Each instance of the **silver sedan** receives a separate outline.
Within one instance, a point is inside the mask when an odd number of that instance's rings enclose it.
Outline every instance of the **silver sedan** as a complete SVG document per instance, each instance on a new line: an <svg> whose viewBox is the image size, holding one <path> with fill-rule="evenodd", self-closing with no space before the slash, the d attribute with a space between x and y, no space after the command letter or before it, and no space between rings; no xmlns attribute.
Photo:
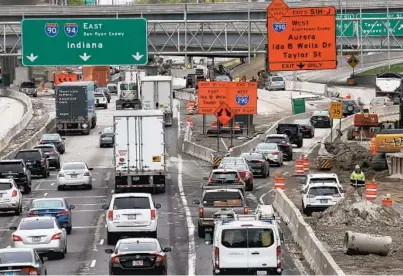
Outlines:
<svg viewBox="0 0 403 276"><path fill-rule="evenodd" d="M58 190L62 190L67 187L72 186L83 186L91 191L92 187L92 174L89 172L94 169L88 167L86 163L80 162L70 162L64 164L58 174L57 178L58 186Z"/></svg>
<svg viewBox="0 0 403 276"><path fill-rule="evenodd" d="M283 153L279 147L277 143L261 143L257 145L257 146L254 150L254 152L262 153L269 162L271 164L275 164L279 166L283 166Z"/></svg>
<svg viewBox="0 0 403 276"><path fill-rule="evenodd" d="M11 248L30 248L35 250L40 254L49 254L52 256L57 256L62 260L67 252L67 234L65 229L60 227L57 221L54 217L28 217L22 219L18 227L10 227L10 230L16 230L12 235L12 239Z"/></svg>

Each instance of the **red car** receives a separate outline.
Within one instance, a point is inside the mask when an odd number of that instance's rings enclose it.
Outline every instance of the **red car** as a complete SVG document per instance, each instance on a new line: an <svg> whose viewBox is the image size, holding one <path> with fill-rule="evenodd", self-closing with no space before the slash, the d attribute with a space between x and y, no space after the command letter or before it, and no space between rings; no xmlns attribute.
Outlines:
<svg viewBox="0 0 403 276"><path fill-rule="evenodd" d="M242 163L235 163L233 164L230 163L226 164L220 165L219 169L237 170L239 173L242 179L245 183L246 189L246 191L253 191L253 174L249 166L249 165Z"/></svg>

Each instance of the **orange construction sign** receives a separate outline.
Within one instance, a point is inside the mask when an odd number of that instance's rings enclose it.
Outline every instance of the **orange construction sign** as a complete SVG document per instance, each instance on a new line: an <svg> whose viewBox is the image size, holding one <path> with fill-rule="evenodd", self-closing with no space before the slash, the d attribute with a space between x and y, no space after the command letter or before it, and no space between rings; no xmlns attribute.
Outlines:
<svg viewBox="0 0 403 276"><path fill-rule="evenodd" d="M214 113L215 117L216 115L217 120L219 120L222 125L225 125L229 123L234 116L234 114L231 109L229 105L225 103L224 103L219 106L219 107Z"/></svg>
<svg viewBox="0 0 403 276"><path fill-rule="evenodd" d="M290 8L281 0L273 0L266 10L267 14L268 54L268 71L322 70L337 68L336 21L336 11L335 7Z"/></svg>
<svg viewBox="0 0 403 276"><path fill-rule="evenodd" d="M218 82L198 81L198 114L213 114L219 108L221 104L225 103L230 107L233 114L243 114L248 115L257 114L257 82Z"/></svg>

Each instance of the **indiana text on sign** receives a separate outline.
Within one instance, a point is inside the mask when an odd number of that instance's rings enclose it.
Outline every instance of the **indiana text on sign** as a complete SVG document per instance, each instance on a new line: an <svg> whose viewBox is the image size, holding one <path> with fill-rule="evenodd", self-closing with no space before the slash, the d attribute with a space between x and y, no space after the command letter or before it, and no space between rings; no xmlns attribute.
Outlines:
<svg viewBox="0 0 403 276"><path fill-rule="evenodd" d="M337 67L336 44L336 14L335 7L290 8L287 10L283 8L278 12L279 0L273 2L267 9L268 57L268 70L273 71L317 70L324 69L334 69ZM276 12L274 17L272 9ZM280 11L284 13L282 17Z"/></svg>

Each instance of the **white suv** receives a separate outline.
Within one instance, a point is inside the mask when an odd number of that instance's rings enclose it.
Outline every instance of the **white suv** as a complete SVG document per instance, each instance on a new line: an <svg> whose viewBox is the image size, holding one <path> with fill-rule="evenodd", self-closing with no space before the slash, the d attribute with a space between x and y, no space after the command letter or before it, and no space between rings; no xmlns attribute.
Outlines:
<svg viewBox="0 0 403 276"><path fill-rule="evenodd" d="M113 245L123 236L135 236L133 235L150 236L157 239L157 230L158 218L157 211L161 206L159 203L155 204L150 193L122 193L120 194L113 194L109 205L103 205L104 210L107 210L106 214L107 230L107 242L109 245Z"/></svg>
<svg viewBox="0 0 403 276"><path fill-rule="evenodd" d="M314 184L323 183L330 184L335 183L340 187L338 188L343 189L342 185L341 185L339 180L337 174L333 173L319 173L315 174L307 174L304 179L303 178L301 185L302 183L301 189L302 191L306 189L309 184Z"/></svg>
<svg viewBox="0 0 403 276"><path fill-rule="evenodd" d="M108 107L108 102L106 97L104 93L105 92L100 91L96 91L94 92L95 100L95 107L101 107L101 106L105 109L109 108Z"/></svg>
<svg viewBox="0 0 403 276"><path fill-rule="evenodd" d="M15 215L20 215L22 212L22 195L19 189L14 180L15 179L0 179L0 211L14 211Z"/></svg>
<svg viewBox="0 0 403 276"><path fill-rule="evenodd" d="M301 191L302 197L302 210L305 215L310 216L314 212L321 212L334 205L340 200L344 197L344 192L337 183L323 183L311 183L306 185L305 189Z"/></svg>

